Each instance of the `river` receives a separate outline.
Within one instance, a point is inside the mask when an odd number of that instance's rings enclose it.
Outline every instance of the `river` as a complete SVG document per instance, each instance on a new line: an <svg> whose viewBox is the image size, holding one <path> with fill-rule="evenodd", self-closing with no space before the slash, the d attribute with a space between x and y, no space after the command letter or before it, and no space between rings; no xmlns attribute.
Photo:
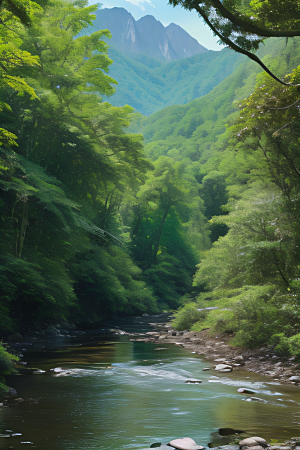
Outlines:
<svg viewBox="0 0 300 450"><path fill-rule="evenodd" d="M225 438L216 439L215 435L219 428L230 427L269 439L285 439L300 435L300 388L295 386L284 386L273 382L268 378L245 371L226 374L201 370L209 364L198 355L189 352L177 345L162 345L140 342L131 342L128 335L107 335L90 333L72 338L54 338L51 343L20 344L18 349L24 353L23 360L28 362L28 367L38 367L46 372L41 374L12 376L8 383L17 390L18 396L9 399L8 406L0 407L1 434L0 449L23 449L27 447L46 450L143 449L156 442L166 443L172 439L188 436L204 446L213 441L215 445L225 443ZM263 402L247 401L246 397L236 391L240 387L251 389ZM140 329L147 330L149 318L138 318L128 325L135 330ZM186 379L202 379L202 384L186 384ZM64 370L57 372L49 370L59 367Z"/></svg>

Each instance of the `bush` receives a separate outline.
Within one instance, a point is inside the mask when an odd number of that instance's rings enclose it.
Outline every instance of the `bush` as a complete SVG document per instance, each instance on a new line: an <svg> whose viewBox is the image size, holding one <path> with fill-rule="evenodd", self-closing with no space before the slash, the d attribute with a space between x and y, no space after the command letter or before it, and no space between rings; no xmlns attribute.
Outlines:
<svg viewBox="0 0 300 450"><path fill-rule="evenodd" d="M206 313L203 311L198 311L196 303L189 303L175 313L175 318L172 322L172 325L176 330L181 331L186 330L190 330L193 325L197 322L205 319Z"/></svg>
<svg viewBox="0 0 300 450"><path fill-rule="evenodd" d="M250 296L245 298L233 308L234 312L234 318L232 323L234 332L236 333L232 343L233 345L238 346L252 348L269 343L270 339L274 332L280 325L278 322L278 309L274 306L266 301L262 298L254 298Z"/></svg>
<svg viewBox="0 0 300 450"><path fill-rule="evenodd" d="M270 340L270 344L275 346L274 350L278 355L282 357L286 357L291 356L290 345L289 340L285 335L284 333L279 333L274 335L273 335L271 339Z"/></svg>
<svg viewBox="0 0 300 450"><path fill-rule="evenodd" d="M293 336L288 339L289 343L289 348L290 354L294 356L298 359L300 359L300 333L297 334Z"/></svg>
<svg viewBox="0 0 300 450"><path fill-rule="evenodd" d="M219 309L217 310L207 311L203 319L193 324L192 329L194 331L201 331L202 329L209 328L214 332L219 332L217 333L223 332L232 333L232 321L234 314L231 310L225 309Z"/></svg>
<svg viewBox="0 0 300 450"><path fill-rule="evenodd" d="M9 353L5 349L1 344L0 347L0 391L7 391L8 389L6 385L4 384L5 382L5 376L16 373L16 371L14 367L16 361L18 361L18 357Z"/></svg>

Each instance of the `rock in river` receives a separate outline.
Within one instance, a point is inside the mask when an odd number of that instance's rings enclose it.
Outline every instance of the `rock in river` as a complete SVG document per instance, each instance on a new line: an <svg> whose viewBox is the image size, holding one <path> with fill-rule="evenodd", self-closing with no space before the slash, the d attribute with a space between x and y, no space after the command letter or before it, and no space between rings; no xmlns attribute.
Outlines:
<svg viewBox="0 0 300 450"><path fill-rule="evenodd" d="M189 379L185 381L185 383L192 384L199 384L203 382L200 380L195 380Z"/></svg>
<svg viewBox="0 0 300 450"><path fill-rule="evenodd" d="M256 437L247 438L239 442L240 448L247 447L254 447L258 446L263 447L267 447L268 445L266 440L260 437L258 437L254 436Z"/></svg>
<svg viewBox="0 0 300 450"><path fill-rule="evenodd" d="M221 372L228 372L232 371L232 367L230 365L224 364L219 364L215 366L215 370Z"/></svg>
<svg viewBox="0 0 300 450"><path fill-rule="evenodd" d="M192 439L188 437L184 437L182 438L176 439L169 442L168 445L177 449L182 450L201 450L205 448L202 446L197 445L195 441Z"/></svg>
<svg viewBox="0 0 300 450"><path fill-rule="evenodd" d="M254 394L254 392L248 389L244 388L239 388L238 391L238 393L249 394Z"/></svg>

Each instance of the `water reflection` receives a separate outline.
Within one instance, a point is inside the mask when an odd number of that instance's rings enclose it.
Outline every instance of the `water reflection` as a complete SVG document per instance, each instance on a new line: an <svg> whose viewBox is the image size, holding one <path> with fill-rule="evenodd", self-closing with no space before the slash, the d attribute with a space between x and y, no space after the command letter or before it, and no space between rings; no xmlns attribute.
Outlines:
<svg viewBox="0 0 300 450"><path fill-rule="evenodd" d="M46 450L117 449L121 448L136 449L147 447L154 442L167 442L175 437L189 436L205 446L210 440L210 434L220 428L228 427L241 429L268 438L288 438L299 433L299 388L292 386L282 386L271 384L264 377L254 374L249 379L249 372L237 372L217 377L213 371L202 372L202 368L208 365L197 355L192 355L177 345L168 345L166 350L157 351L158 345L140 342L130 342L127 336L109 337L105 341L103 337L92 336L66 342L55 351L48 349L30 350L25 355L28 365L46 370L45 374L13 377L9 382L18 390L18 399L11 400L9 406L0 410L1 433L11 430L23 435L0 439L0 448L5 450L11 448L24 449L22 442L34 442L28 446ZM245 387L254 391L256 396L265 402L245 401L248 397L237 393L237 387ZM203 384L186 384L186 379L201 379ZM61 367L62 371L54 373L49 370L55 367Z"/></svg>

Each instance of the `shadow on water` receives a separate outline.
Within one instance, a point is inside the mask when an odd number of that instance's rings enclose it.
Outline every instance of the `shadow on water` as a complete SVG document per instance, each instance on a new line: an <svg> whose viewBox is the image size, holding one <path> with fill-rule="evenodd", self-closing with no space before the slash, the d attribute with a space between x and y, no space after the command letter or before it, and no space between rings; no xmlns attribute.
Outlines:
<svg viewBox="0 0 300 450"><path fill-rule="evenodd" d="M204 447L210 442L219 445L229 438L219 436L219 428L232 428L267 438L286 439L299 433L300 411L300 399L299 388L295 386L280 386L259 375L246 372L234 372L217 376L213 370L202 372L207 363L198 355L189 353L180 346L139 342L131 342L126 334L115 335L102 332L91 332L71 338L62 338L31 345L22 343L18 348L24 352L23 361L29 362L26 367L38 367L46 372L32 375L21 375L10 377L9 384L17 389L18 395L9 399L5 406L0 409L1 433L7 437L0 437L0 448L5 450L10 448L23 449L26 442L33 442L27 446L45 450L142 449L156 442L166 443L172 439L188 435ZM145 332L150 329L149 322L162 321L166 318L143 317L117 324L123 331ZM261 401L257 402L251 401L236 391L240 387L251 389ZM201 378L202 384L188 384L185 380Z"/></svg>

